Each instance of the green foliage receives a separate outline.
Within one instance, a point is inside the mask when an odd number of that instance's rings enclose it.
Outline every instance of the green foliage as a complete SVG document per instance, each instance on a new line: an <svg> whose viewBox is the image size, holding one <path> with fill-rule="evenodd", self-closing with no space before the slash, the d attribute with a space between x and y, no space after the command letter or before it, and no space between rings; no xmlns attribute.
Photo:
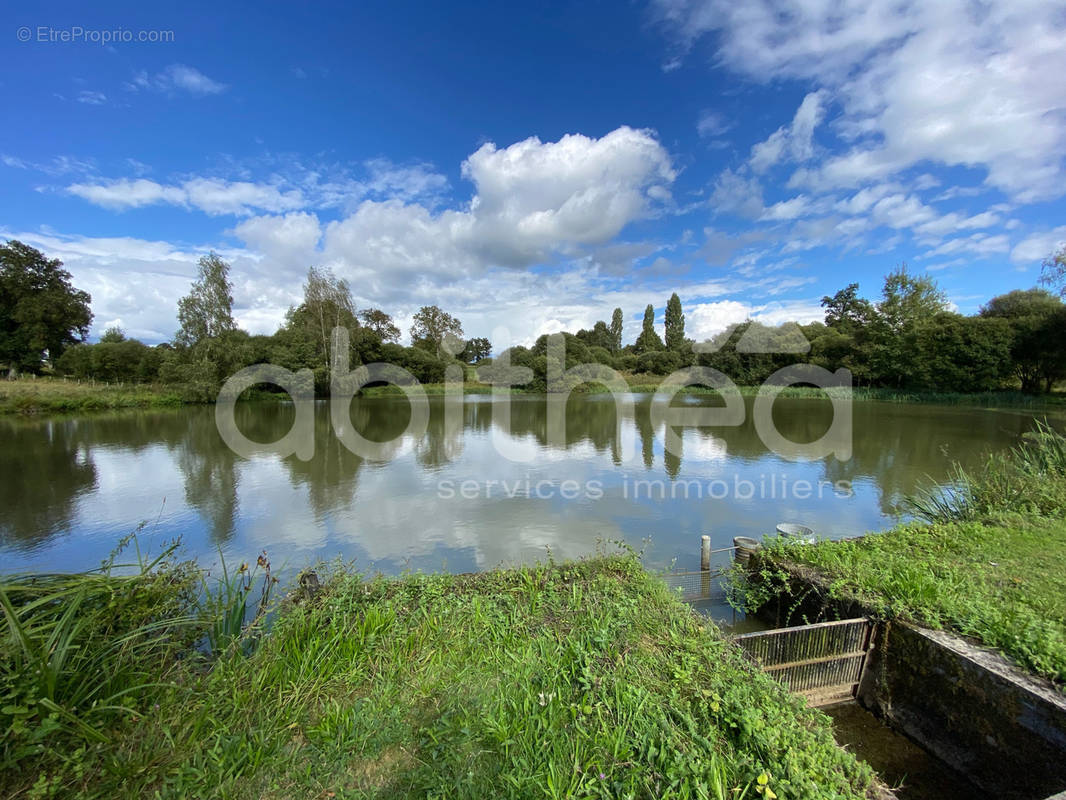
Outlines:
<svg viewBox="0 0 1066 800"><path fill-rule="evenodd" d="M322 589L311 598L282 606L270 631L248 656L233 647L212 662L176 659L158 687L138 690L128 702L137 712L112 719L102 745L30 752L0 774L0 791L6 795L31 791L65 797L327 797L626 797L727 798L774 794L791 798L862 798L873 779L870 770L833 742L828 720L753 667L741 652L679 601L633 557L613 558L468 575L411 575L399 580L369 579L340 569L320 570Z"/></svg>
<svg viewBox="0 0 1066 800"><path fill-rule="evenodd" d="M248 655L257 643L263 622L270 607L272 592L277 580L272 574L265 552L259 555L255 566L242 563L235 572L228 569L224 556L220 551L220 575L212 582L207 574L202 574L202 588L198 604L199 617L206 621L206 637L209 653L217 657L236 649ZM260 584L259 596L250 619L249 600L256 583ZM260 578L258 570L263 570Z"/></svg>
<svg viewBox="0 0 1066 800"><path fill-rule="evenodd" d="M664 321L665 327L665 345L667 349L676 352L681 351L685 345L685 320L680 299L677 293L673 293L667 302Z"/></svg>
<svg viewBox="0 0 1066 800"><path fill-rule="evenodd" d="M486 337L474 337L467 341L465 347L460 356L461 360L467 363L477 363L487 358L491 355L491 343Z"/></svg>
<svg viewBox="0 0 1066 800"><path fill-rule="evenodd" d="M1014 514L983 522L940 522L930 525L911 524L854 540L802 545L774 545L767 554L770 558L814 566L830 581L833 593L851 598L885 615L905 618L927 627L951 629L1000 650L1028 670L1062 684L1066 681L1066 580L1061 565L1066 562L1066 525L1061 518L1049 520Z"/></svg>
<svg viewBox="0 0 1066 800"><path fill-rule="evenodd" d="M236 328L232 315L232 285L229 279L229 265L215 254L200 257L198 264L198 276L192 285L190 293L178 300L178 315L179 327L174 341L187 348L207 350L208 357L216 354L218 349L216 344L221 337Z"/></svg>
<svg viewBox="0 0 1066 800"><path fill-rule="evenodd" d="M919 370L918 337L922 326L931 322L937 315L946 310L946 298L931 277L925 276L913 276L904 265L885 277L881 300L876 307L877 312L869 327L871 373L877 375L881 384L899 387L906 385Z"/></svg>
<svg viewBox="0 0 1066 800"><path fill-rule="evenodd" d="M364 328L374 333L383 342L398 342L401 332L394 322L391 316L383 311L373 308L369 308L358 313Z"/></svg>
<svg viewBox="0 0 1066 800"><path fill-rule="evenodd" d="M576 337L589 347L597 347L610 351L613 346L614 339L612 334L606 323L602 321L597 321L591 330L582 329L577 332Z"/></svg>
<svg viewBox="0 0 1066 800"><path fill-rule="evenodd" d="M793 352L807 343L797 325L790 323L771 327L758 322L748 321L727 329L710 340L713 347L711 352L702 353L697 356L697 363L720 371L739 385L752 386L761 384L778 369L787 365L808 360L805 354Z"/></svg>
<svg viewBox="0 0 1066 800"><path fill-rule="evenodd" d="M63 269L61 260L47 258L39 251L17 240L11 240L0 246L0 362L13 372L21 370L39 372L46 356L54 362L60 358L66 348L85 340L92 318L89 294L72 286L70 273Z"/></svg>
<svg viewBox="0 0 1066 800"><path fill-rule="evenodd" d="M649 304L645 309L641 333L638 337L635 343L635 349L638 354L664 349L664 345L655 328L655 317L653 305Z"/></svg>
<svg viewBox="0 0 1066 800"><path fill-rule="evenodd" d="M986 393L1020 384L1023 392L1050 391L1056 381L1066 376L1066 305L1043 290L1017 291L992 299L975 318L944 311L944 296L931 278L909 274L904 266L886 276L881 299L876 305L859 296L857 283L822 299L826 322L769 326L749 320L714 337L710 351L697 354L684 334L685 319L677 292L665 304L666 345L656 331L654 306L646 307L641 333L634 344L622 348L623 311L614 308L609 324L601 320L575 334L564 332L566 363L554 364L542 337L532 349L515 347L492 363L490 342L481 336L462 344L460 321L433 305L420 308L412 327L413 349L398 345L399 331L389 315L375 308L356 313L349 286L326 269L310 268L301 305L290 309L283 326L271 336L251 336L234 328L229 266L213 254L201 259L199 276L188 296L179 300L180 329L174 345L148 347L116 329L106 331L99 344L71 346L52 362L57 373L82 380L127 383L160 381L174 387L170 395L191 402L212 402L225 378L252 364L272 363L292 371L310 369L319 396L331 391L331 331L338 325L349 330L349 366L385 361L408 370L424 384L441 384L446 366L458 360L485 368L483 380L528 391L597 390L599 385L574 374L558 385L548 386L548 372L571 370L579 364L603 365L630 373L654 389L656 378L695 364L716 368L740 386L757 386L784 366L809 362L833 371L846 368L857 387L890 389L890 399L928 399L936 394ZM994 404L1017 404L1013 396Z"/></svg>
<svg viewBox="0 0 1066 800"><path fill-rule="evenodd" d="M444 381L446 367L450 361L437 356L436 352L431 352L417 347L405 348L389 344L382 348L385 362L402 367L407 370L421 383L439 383Z"/></svg>
<svg viewBox="0 0 1066 800"><path fill-rule="evenodd" d="M285 327L299 332L314 345L316 365L328 368L333 328L341 327L351 330L359 326L348 282L337 278L329 269L310 267L304 287L304 300L297 308L290 308L286 316ZM387 328L388 322L378 320L381 326Z"/></svg>
<svg viewBox="0 0 1066 800"><path fill-rule="evenodd" d="M160 379L165 383L176 385L184 402L201 403L213 402L217 397L221 384L219 377L217 364L206 357L189 360L182 358L180 354L174 353L163 360L159 371Z"/></svg>
<svg viewBox="0 0 1066 800"><path fill-rule="evenodd" d="M838 291L834 296L823 296L821 304L825 311L825 324L842 335L852 336L869 325L875 314L875 310L870 302L858 296L859 283L851 283L845 289Z"/></svg>
<svg viewBox="0 0 1066 800"><path fill-rule="evenodd" d="M109 382L151 382L157 379L160 366L164 358L164 352L158 348L149 347L135 339L109 337L105 335L98 344L79 344L67 349L54 365L58 373L82 380L97 380Z"/></svg>
<svg viewBox="0 0 1066 800"><path fill-rule="evenodd" d="M99 745L109 742L108 730L122 719L141 714L160 680L169 673L177 654L188 649L196 634L195 620L190 614L195 573L190 565L171 563L172 547L150 563L138 558L135 575L122 575L114 554L99 570L78 575L6 576L0 581L0 607L3 613L0 634L4 643L0 663L0 726L6 731L0 751L0 762L6 771L44 751L60 752L89 744Z"/></svg>
<svg viewBox="0 0 1066 800"><path fill-rule="evenodd" d="M1011 348L1012 334L1009 326L1004 320L976 317L968 317L948 312L941 312L919 327L915 339L917 373L910 378L913 384L929 390L943 392L975 392L1001 385L1011 374Z"/></svg>
<svg viewBox="0 0 1066 800"><path fill-rule="evenodd" d="M410 333L413 346L429 351L434 354L439 354L445 342L446 337L461 338L463 334L462 326L459 320L436 306L423 306L414 316Z"/></svg>
<svg viewBox="0 0 1066 800"><path fill-rule="evenodd" d="M606 347L593 346L588 349L590 357L594 363L605 365L613 368L615 365L615 359Z"/></svg>
<svg viewBox="0 0 1066 800"><path fill-rule="evenodd" d="M1049 391L1054 382L1066 376L1066 309L1061 300L1042 289L1017 290L992 298L981 310L981 317L1006 320L1013 335L1010 356L1014 372L1024 391Z"/></svg>
<svg viewBox="0 0 1066 800"><path fill-rule="evenodd" d="M947 392L982 392L1020 384L1022 392L1050 392L1055 382L1066 377L1066 305L1043 289L1017 290L991 299L974 318L946 312L943 295L931 279L912 275L903 268L886 277L882 300L875 306L858 296L857 283L821 300L826 310L826 326L808 325L803 329L811 343L811 361L829 369L844 367L851 371L856 385L884 386L901 390Z"/></svg>
<svg viewBox="0 0 1066 800"><path fill-rule="evenodd" d="M636 368L642 372L657 375L667 375L679 369L682 365L681 356L676 352L665 350L654 350L642 354L637 358Z"/></svg>
<svg viewBox="0 0 1066 800"><path fill-rule="evenodd" d="M612 315L609 331L611 338L611 345L608 349L613 353L618 353L622 347L623 325L623 311L619 308L615 308Z"/></svg>
<svg viewBox="0 0 1066 800"><path fill-rule="evenodd" d="M183 400L177 387L157 384L107 385L74 382L65 380L40 378L0 382L0 413L40 414L45 413L57 414L133 408L170 407L181 405Z"/></svg>
<svg viewBox="0 0 1066 800"><path fill-rule="evenodd" d="M1038 423L1036 429L1027 435L1020 444L1005 452L991 454L981 470L967 471L956 464L947 488L930 488L909 499L909 503L917 516L932 522L988 519L1002 513L1022 513L1039 516L1062 516L1066 511L1066 439L1046 423Z"/></svg>
<svg viewBox="0 0 1066 800"><path fill-rule="evenodd" d="M125 334L121 328L112 326L105 330L100 339L100 343L119 343L126 340Z"/></svg>

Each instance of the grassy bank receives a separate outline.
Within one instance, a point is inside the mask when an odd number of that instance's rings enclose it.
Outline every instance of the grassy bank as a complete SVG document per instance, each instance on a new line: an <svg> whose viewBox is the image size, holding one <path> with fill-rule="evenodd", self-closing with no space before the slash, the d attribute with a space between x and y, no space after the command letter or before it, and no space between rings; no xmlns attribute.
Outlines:
<svg viewBox="0 0 1066 800"><path fill-rule="evenodd" d="M159 384L112 384L80 382L54 378L23 378L15 380L0 380L0 413L43 414L55 414L131 408L175 407L182 405L183 401L178 388Z"/></svg>
<svg viewBox="0 0 1066 800"><path fill-rule="evenodd" d="M832 592L857 599L865 606L887 616L901 617L929 627L950 629L998 649L1020 665L1066 688L1066 440L1047 426L1040 426L1014 449L991 456L981 470L969 472L956 468L953 487L928 492L912 501L915 511L927 520L856 540L799 545L778 541L767 548L769 557L815 567L830 583ZM763 572L771 585L776 578L772 568Z"/></svg>
<svg viewBox="0 0 1066 800"><path fill-rule="evenodd" d="M902 404L911 403L1014 409L1066 409L1066 397L1059 395L1030 395L1015 391L988 392L972 394L917 392L859 387L850 390L852 400L885 402ZM778 396L786 398L811 399L849 396L849 391L836 389L823 390L815 387L794 386L782 389ZM636 394L654 394L660 386L662 376L639 374L625 374L628 390ZM367 387L361 393L366 396L400 396L404 391L396 385ZM467 382L462 388L465 395L486 395L494 393L491 384ZM719 395L718 390L699 386L687 386L677 393L688 395ZM421 384L428 396L444 395L447 391L444 384ZM574 392L597 394L609 391L604 385L580 385ZM756 386L741 386L737 388L743 397L755 397L762 387ZM508 391L513 394L544 394L541 392L528 392L519 387L513 387Z"/></svg>
<svg viewBox="0 0 1066 800"><path fill-rule="evenodd" d="M751 667L714 627L703 622L629 556L460 576L412 576L391 582L334 570L314 596L280 608L268 635L218 636L220 629L234 631L232 601L255 592L218 592L206 615L191 599L189 572L167 566L135 579L85 578L93 590L83 597L69 577L54 592L9 580L3 584L5 618L0 723L4 728L0 794L73 797L504 797L859 798L869 786L871 773L832 741L828 721ZM209 629L215 634L197 652L188 645ZM252 585L244 571L227 585Z"/></svg>
<svg viewBox="0 0 1066 800"><path fill-rule="evenodd" d="M927 627L950 629L999 650L1021 666L1066 688L1066 521L1019 517L992 522L913 524L850 541L773 548L772 556L814 567L830 581L833 592L858 600L865 606L885 616L902 618Z"/></svg>
<svg viewBox="0 0 1066 800"><path fill-rule="evenodd" d="M203 401L191 397L184 386L168 384L111 384L100 382L82 382L57 378L23 378L15 380L0 380L0 414L62 414L125 409L173 408L185 405L202 405ZM287 399L286 395L256 387L248 390L241 396L241 400L272 401Z"/></svg>
<svg viewBox="0 0 1066 800"><path fill-rule="evenodd" d="M22 378L14 380L0 380L0 414L58 414L120 409L175 407L191 402L181 386L162 384L115 384L80 382L58 378ZM850 393L853 399L900 403L926 403L993 408L1046 409L1066 409L1066 398L1060 395L1034 396L1011 391L964 394L917 393L883 389L857 388ZM625 374L631 392L654 394L662 379L659 375ZM810 387L787 387L779 395L788 398L823 398L827 396L841 396L841 390L825 391ZM403 389L393 385L367 387L361 393L368 397L404 395ZM494 393L491 384L468 382L462 387L465 395L486 395ZM244 399L276 399L284 396L267 390L249 390ZM427 396L445 395L447 389L445 384L422 384ZM695 386L682 388L681 394L702 395L718 394L716 390ZM761 387L741 386L739 390L743 396L755 396ZM580 386L577 391L594 393L606 391L605 386ZM516 387L509 390L513 394L541 394Z"/></svg>
<svg viewBox="0 0 1066 800"><path fill-rule="evenodd" d="M1032 395L1010 390L967 394L908 391L882 388L854 387L849 390L833 388L824 390L815 387L791 386L781 390L778 396L786 398L816 399L830 397L846 397L850 395L853 400L859 400L898 403L912 403L969 406L989 408L1053 409L1057 408L1066 409L1066 396L1056 394L1048 395ZM638 375L625 375L631 391L638 393L654 393L659 386L661 377ZM717 390L691 385L681 390L682 394L717 394ZM741 396L750 397L757 395L762 387L758 386L738 386Z"/></svg>

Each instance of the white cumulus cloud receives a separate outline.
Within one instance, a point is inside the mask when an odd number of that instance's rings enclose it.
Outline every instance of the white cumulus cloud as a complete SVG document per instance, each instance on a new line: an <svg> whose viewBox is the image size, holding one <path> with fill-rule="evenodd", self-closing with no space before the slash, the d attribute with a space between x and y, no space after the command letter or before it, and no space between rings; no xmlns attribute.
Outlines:
<svg viewBox="0 0 1066 800"><path fill-rule="evenodd" d="M713 36L720 63L764 83L785 77L810 81L831 93L829 98L844 109L839 129L858 144L815 169L800 171L794 184L817 188L847 187L882 179L921 161L984 168L988 184L1023 202L1060 197L1064 192L1063 155L1066 150L1066 83L1058 77L1066 73L1066 22L1061 4L1042 0L903 2L896 0L792 0L737 3L726 0L655 0L654 6L683 52L704 36ZM758 153L757 163L772 163L784 145L772 136Z"/></svg>

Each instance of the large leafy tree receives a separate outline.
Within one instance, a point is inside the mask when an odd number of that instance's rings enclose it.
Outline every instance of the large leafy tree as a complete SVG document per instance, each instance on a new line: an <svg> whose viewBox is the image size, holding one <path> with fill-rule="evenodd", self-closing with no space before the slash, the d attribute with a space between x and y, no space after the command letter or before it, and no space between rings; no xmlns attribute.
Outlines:
<svg viewBox="0 0 1066 800"><path fill-rule="evenodd" d="M359 327L354 304L348 283L336 277L331 270L310 267L304 287L304 301L288 313L287 323L289 327L301 330L314 342L318 360L322 367L328 364L332 332L335 327L343 327L350 330Z"/></svg>
<svg viewBox="0 0 1066 800"><path fill-rule="evenodd" d="M1036 392L1043 388L1049 391L1052 384L1064 375L1064 327L1063 316L1066 310L1061 300L1045 290L1036 288L1028 290L1015 290L993 298L980 309L982 317L1006 319L1012 332L1011 357L1015 375L1020 382L1023 391Z"/></svg>
<svg viewBox="0 0 1066 800"><path fill-rule="evenodd" d="M395 324L391 316L385 312L374 308L369 308L360 312L359 316L364 327L374 333L384 342L398 342L401 332Z"/></svg>
<svg viewBox="0 0 1066 800"><path fill-rule="evenodd" d="M613 312L609 329L611 337L611 351L616 353L620 351L622 347L623 323L623 313L621 308L616 308Z"/></svg>
<svg viewBox="0 0 1066 800"><path fill-rule="evenodd" d="M901 387L917 374L919 366L917 339L920 328L947 309L946 297L930 276L912 274L903 265L885 277L881 301L876 305L876 313L869 330L871 337L871 360L873 371L884 384Z"/></svg>
<svg viewBox="0 0 1066 800"><path fill-rule="evenodd" d="M17 240L11 240L0 246L0 362L5 362L10 371L25 370L37 372L47 357L55 362L66 348L85 340L93 316L89 307L91 296L86 292L75 288L70 281L71 277L58 259L48 259L43 253Z"/></svg>
<svg viewBox="0 0 1066 800"><path fill-rule="evenodd" d="M874 309L871 303L867 300L858 296L859 283L851 283L846 288L839 291L832 296L824 296L820 302L825 311L825 324L829 327L844 335L853 335L869 324L874 314Z"/></svg>
<svg viewBox="0 0 1066 800"><path fill-rule="evenodd" d="M410 333L413 345L433 353L439 353L446 337L462 338L463 334L462 326L459 320L438 307L434 306L423 306L414 316Z"/></svg>
<svg viewBox="0 0 1066 800"><path fill-rule="evenodd" d="M680 299L677 293L673 293L667 303L665 311L665 340L666 348L672 351L680 351L685 345L685 320Z"/></svg>
<svg viewBox="0 0 1066 800"><path fill-rule="evenodd" d="M607 324L601 320L596 322L591 329L582 329L577 332L576 336L584 342L590 347L598 347L606 350L611 351L613 347L613 337Z"/></svg>
<svg viewBox="0 0 1066 800"><path fill-rule="evenodd" d="M877 308L879 314L892 330L899 332L930 320L947 308L946 297L932 278L926 275L915 275L909 272L905 264L886 276L883 288L882 299Z"/></svg>
<svg viewBox="0 0 1066 800"><path fill-rule="evenodd" d="M489 339L484 337L475 337L468 340L460 356L462 360L468 363L475 363L488 358L491 354L491 344Z"/></svg>
<svg viewBox="0 0 1066 800"><path fill-rule="evenodd" d="M999 387L1011 374L1011 329L1004 319L963 316L957 313L941 312L919 327L916 340L918 355L918 370L912 381L926 389L944 392L975 392Z"/></svg>
<svg viewBox="0 0 1066 800"><path fill-rule="evenodd" d="M654 309L650 303L645 310L642 327L642 330L635 343L635 348L638 353L643 353L661 350L664 348L663 342L656 330L654 324L655 320Z"/></svg>
<svg viewBox="0 0 1066 800"><path fill-rule="evenodd" d="M176 343L192 349L218 339L237 328L232 314L233 301L232 285L229 279L229 265L215 254L200 257L198 265L198 277L193 283L189 294L178 300L178 314L179 328L175 337Z"/></svg>

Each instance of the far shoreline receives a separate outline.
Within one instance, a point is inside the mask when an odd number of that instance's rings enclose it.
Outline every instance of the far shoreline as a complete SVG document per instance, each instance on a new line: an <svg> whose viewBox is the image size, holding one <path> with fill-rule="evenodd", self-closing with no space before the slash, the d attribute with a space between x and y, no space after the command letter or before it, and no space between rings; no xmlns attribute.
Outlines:
<svg viewBox="0 0 1066 800"><path fill-rule="evenodd" d="M199 399L190 399L179 384L112 384L101 382L79 382L62 378L42 377L0 381L0 415L39 416L54 416L118 410L151 410L213 404ZM856 386L849 391L853 400L902 404L938 405L1009 410L1066 410L1066 395L1055 393L1047 395L1032 395L1009 389L976 393L939 393ZM779 397L795 399L816 399L839 397L849 390L794 386L780 390ZM463 395L489 395L501 393L531 396L547 396L546 392L515 388L502 392L488 384L468 382L463 385ZM651 375L624 375L633 394L654 394L659 386ZM242 402L283 402L286 394L254 389L241 398ZM366 387L359 395L370 398L404 395L403 388L392 385ZM452 388L440 382L421 385L427 396L444 396ZM681 388L678 393L688 395L717 395L717 390L698 386ZM608 389L599 385L585 385L575 388L574 394L606 394ZM739 390L743 397L754 397L761 387L740 385Z"/></svg>

